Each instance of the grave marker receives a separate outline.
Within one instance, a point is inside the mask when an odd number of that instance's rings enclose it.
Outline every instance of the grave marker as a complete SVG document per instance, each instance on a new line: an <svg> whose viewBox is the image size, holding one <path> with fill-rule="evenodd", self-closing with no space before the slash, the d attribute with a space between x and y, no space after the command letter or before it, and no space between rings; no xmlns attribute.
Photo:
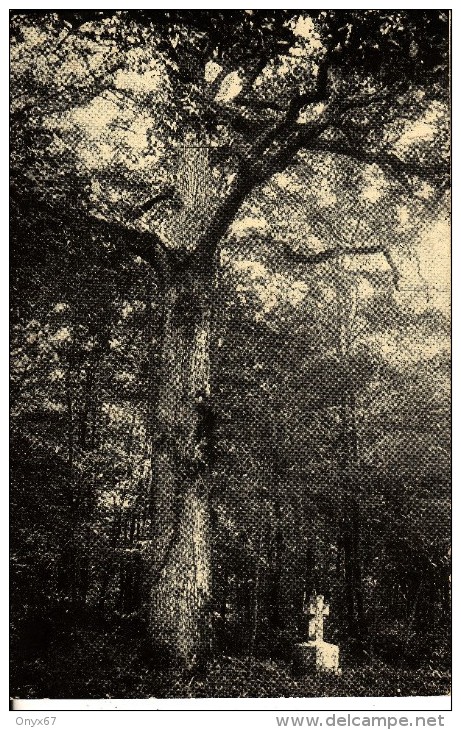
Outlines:
<svg viewBox="0 0 461 730"><path fill-rule="evenodd" d="M296 644L294 648L293 659L293 672L299 675L314 671L340 673L339 664L339 646L324 641L324 618L329 615L329 606L325 604L323 595L313 595L307 607L302 611L310 616L308 630L309 641Z"/></svg>

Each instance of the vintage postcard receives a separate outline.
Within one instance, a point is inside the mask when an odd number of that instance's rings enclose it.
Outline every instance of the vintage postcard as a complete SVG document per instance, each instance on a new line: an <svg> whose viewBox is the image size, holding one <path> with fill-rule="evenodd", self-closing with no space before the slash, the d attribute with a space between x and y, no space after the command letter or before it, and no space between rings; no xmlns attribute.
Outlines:
<svg viewBox="0 0 461 730"><path fill-rule="evenodd" d="M10 10L11 226L11 697L16 708L28 700L141 700L247 698L449 698L451 685L450 10Z"/></svg>

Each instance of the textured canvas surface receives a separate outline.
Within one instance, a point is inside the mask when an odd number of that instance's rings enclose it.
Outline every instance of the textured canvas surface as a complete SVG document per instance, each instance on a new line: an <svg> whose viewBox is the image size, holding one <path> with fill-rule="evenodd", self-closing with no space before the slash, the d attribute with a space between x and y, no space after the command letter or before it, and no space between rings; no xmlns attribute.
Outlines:
<svg viewBox="0 0 461 730"><path fill-rule="evenodd" d="M18 698L281 697L446 695L450 690L450 287L448 12L435 10L265 11L261 10L41 11L11 13L11 493L12 553L11 696Z"/></svg>

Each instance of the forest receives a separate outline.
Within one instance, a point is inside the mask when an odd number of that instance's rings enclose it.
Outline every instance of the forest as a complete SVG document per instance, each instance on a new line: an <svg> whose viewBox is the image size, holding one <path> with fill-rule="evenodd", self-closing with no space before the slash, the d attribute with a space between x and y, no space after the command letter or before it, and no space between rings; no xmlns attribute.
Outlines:
<svg viewBox="0 0 461 730"><path fill-rule="evenodd" d="M10 395L11 696L25 698L267 697L440 695L449 693L451 664L450 186L449 12L436 10L11 10ZM296 677L291 670L293 646L307 639L306 599L321 593L331 606L324 635L340 647L341 675Z"/></svg>

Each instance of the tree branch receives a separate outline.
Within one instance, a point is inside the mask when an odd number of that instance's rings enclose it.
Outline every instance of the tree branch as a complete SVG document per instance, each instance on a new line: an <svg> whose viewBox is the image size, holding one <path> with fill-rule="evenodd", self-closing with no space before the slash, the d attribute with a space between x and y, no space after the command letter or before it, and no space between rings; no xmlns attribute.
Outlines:
<svg viewBox="0 0 461 730"><path fill-rule="evenodd" d="M151 210L161 203L166 202L175 210L177 211L181 209L183 204L179 194L174 185L168 185L160 191L157 195L152 198L150 198L138 206L134 206L130 212L130 221L140 217L145 213Z"/></svg>
<svg viewBox="0 0 461 730"><path fill-rule="evenodd" d="M307 254L294 250L286 241L278 240L274 242L283 248L287 259L297 264L308 265L316 265L345 255L349 256L366 255L382 254L385 258L391 270L395 288L399 290L399 280L400 276L397 268L391 257L388 247L383 244L375 244L367 246L360 246L338 247L312 254Z"/></svg>
<svg viewBox="0 0 461 730"><path fill-rule="evenodd" d="M96 234L113 243L121 252L139 256L147 263L154 267L162 281L168 275L172 253L157 234L149 231L140 231L122 224L116 221L110 221L98 217L92 213L72 208L63 209L59 203L49 203L45 201L29 189L20 190L16 183L11 184L10 201L27 214L36 213L49 219L50 224L54 229L58 226L66 226L77 233Z"/></svg>
<svg viewBox="0 0 461 730"><path fill-rule="evenodd" d="M272 145L285 140L294 130L299 114L304 107L326 101L328 100L328 80L329 60L326 56L320 63L314 90L295 94L287 104L279 104L273 101L261 100L250 91L250 96L245 92L234 99L227 107L226 112L227 118L234 126L238 124L238 131L246 131L254 140L255 132L255 127L262 125L267 127L251 146L250 158L254 161L260 161L262 155L269 151ZM261 116L262 111L275 112L284 116L271 125L267 116ZM255 116L256 121L245 119L243 114L244 110ZM238 106L242 108L242 112L238 110ZM268 122L270 125L267 130ZM252 79L256 78L257 74Z"/></svg>
<svg viewBox="0 0 461 730"><path fill-rule="evenodd" d="M411 183L412 177L418 176L433 183L435 175L445 169L444 165L423 166L401 160L396 154L382 150L373 153L359 146L351 147L346 140L321 140L320 135L334 124L336 116L341 108L341 100L333 100L321 114L319 118L302 124L296 124L297 116L307 97L299 94L292 102L284 120L258 139L248 160L242 161L232 191L226 200L221 204L197 247L197 256L206 251L212 256L219 240L225 233L238 211L242 203L257 186L263 183L274 174L289 166L297 152L303 148L307 150L333 153L350 157L366 164L375 164L395 178L408 191L414 192ZM384 245L376 247L342 250L357 254L372 253L383 253L392 271L394 283L397 289L399 276L389 251ZM317 254L309 261L303 262L315 264L339 254L334 248L332 253ZM274 151L268 151L275 145Z"/></svg>
<svg viewBox="0 0 461 730"><path fill-rule="evenodd" d="M267 152L272 144L287 139L291 134L299 132L300 125L296 124L300 112L306 105L318 103L324 100L323 94L317 91L306 93L296 95L290 102L283 119L275 124L266 132L257 139L251 153L252 157L257 160L265 153ZM322 132L330 122L326 126L323 124L315 127L318 133Z"/></svg>
<svg viewBox="0 0 461 730"><path fill-rule="evenodd" d="M447 172L447 165L443 163L421 164L413 160L406 162L392 152L382 149L372 152L366 150L364 141L353 145L344 115L348 111L386 103L402 90L402 83L397 83L391 86L372 93L360 93L341 98L328 93L329 60L328 56L320 63L316 91L295 95L285 110L284 118L273 125L257 139L252 151L252 157L257 161L264 156L269 164L271 147L277 147L271 159L273 171L277 172L289 163L297 151L303 148L346 155L368 164L376 164L393 177L407 190L413 192L412 178L417 177L434 184L434 177L439 177ZM320 102L326 102L326 107L318 119L299 124L298 117L303 107ZM329 127L338 128L344 135L346 140L319 140L319 135Z"/></svg>
<svg viewBox="0 0 461 730"><path fill-rule="evenodd" d="M411 182L412 178L417 177L434 185L435 179L448 172L447 165L442 162L434 162L430 164L422 164L415 161L404 161L394 153L383 149L373 152L365 149L363 145L351 145L349 139L335 140L313 139L312 136L308 136L301 133L299 137L299 149L337 154L348 157L367 164L376 164L385 172L393 177L408 191L414 192ZM342 125L335 125L342 128Z"/></svg>

